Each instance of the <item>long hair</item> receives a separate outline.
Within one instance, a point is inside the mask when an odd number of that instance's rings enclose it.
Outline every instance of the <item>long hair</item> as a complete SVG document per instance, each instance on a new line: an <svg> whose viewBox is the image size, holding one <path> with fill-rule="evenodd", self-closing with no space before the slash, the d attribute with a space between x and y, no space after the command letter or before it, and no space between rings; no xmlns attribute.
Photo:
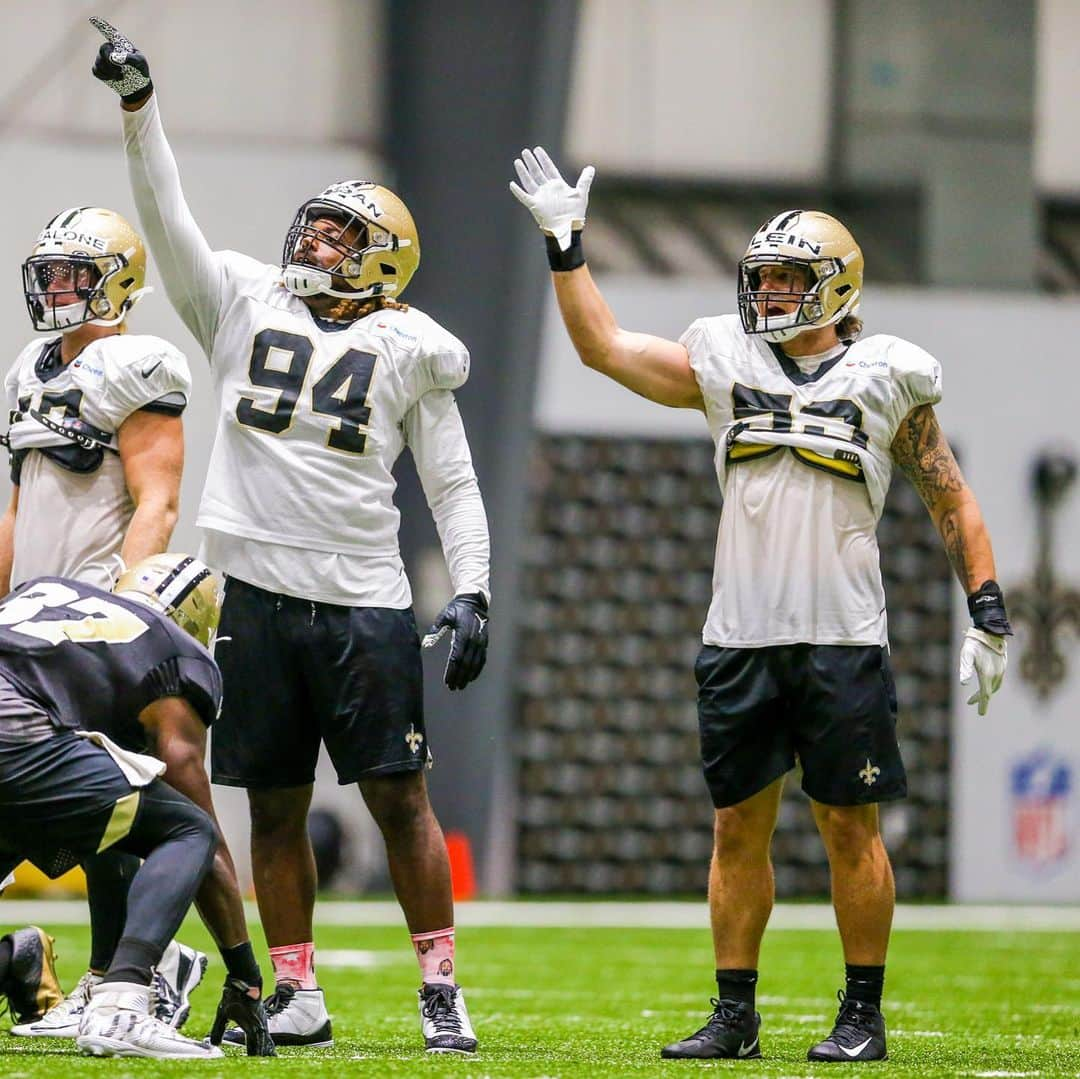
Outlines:
<svg viewBox="0 0 1080 1079"><path fill-rule="evenodd" d="M850 344L854 342L860 335L863 329L863 322L857 315L847 315L836 324L837 334L840 340Z"/></svg>

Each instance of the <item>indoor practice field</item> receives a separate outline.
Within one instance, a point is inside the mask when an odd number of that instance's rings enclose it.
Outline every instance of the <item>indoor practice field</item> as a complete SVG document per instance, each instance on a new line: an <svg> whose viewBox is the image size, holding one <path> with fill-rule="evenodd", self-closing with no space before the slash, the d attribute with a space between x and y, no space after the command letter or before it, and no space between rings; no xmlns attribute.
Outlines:
<svg viewBox="0 0 1080 1079"><path fill-rule="evenodd" d="M1075 1076L1080 1074L1080 936L1068 910L1032 919L1005 911L996 919L954 908L900 908L896 924L932 927L895 929L888 968L884 1011L889 1025L889 1061L881 1064L809 1065L805 1050L830 1030L843 969L829 910L817 905L780 906L764 942L759 990L763 1060L742 1062L660 1062L659 1047L700 1027L709 1009L711 966L705 904L574 904L519 904L473 905L459 917L459 968L481 1047L477 1058L430 1057L422 1051L416 1009L417 970L406 933L389 904L321 903L316 933L319 978L333 1018L335 1046L324 1050L283 1050L278 1060L250 1061L239 1054L217 1062L103 1061L81 1057L69 1041L16 1039L0 1033L0 1075L14 1079L88 1075L238 1075L251 1068L286 1076L366 1074L396 1076L617 1077L728 1069L747 1076L817 1076L861 1070L897 1077L994 1076ZM89 933L77 920L79 906L6 902L4 920L31 912L55 938L61 984L68 990L84 969ZM208 1030L224 970L201 923L189 917L181 938L212 955L207 977L196 993L185 1033L201 1036ZM1010 924L1039 924L1037 931L1002 928ZM991 929L931 928L966 923ZM256 926L257 952L264 945Z"/></svg>

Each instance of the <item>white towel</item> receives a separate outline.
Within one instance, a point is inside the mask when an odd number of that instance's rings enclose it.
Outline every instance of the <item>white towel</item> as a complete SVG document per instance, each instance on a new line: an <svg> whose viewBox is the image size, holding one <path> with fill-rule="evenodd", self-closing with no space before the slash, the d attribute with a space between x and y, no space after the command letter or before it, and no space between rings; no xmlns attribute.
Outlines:
<svg viewBox="0 0 1080 1079"><path fill-rule="evenodd" d="M165 763L152 756L135 752L121 748L101 732L78 730L74 732L77 736L88 740L104 749L112 758L123 773L128 782L135 788L145 787L167 770Z"/></svg>

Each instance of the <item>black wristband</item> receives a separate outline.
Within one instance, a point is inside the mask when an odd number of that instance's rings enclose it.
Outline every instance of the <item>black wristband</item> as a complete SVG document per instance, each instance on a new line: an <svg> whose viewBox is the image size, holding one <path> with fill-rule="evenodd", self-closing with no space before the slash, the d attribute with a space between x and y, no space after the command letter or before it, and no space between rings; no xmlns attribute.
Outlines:
<svg viewBox="0 0 1080 1079"><path fill-rule="evenodd" d="M121 95L121 100L124 104L131 105L141 105L154 93L154 87L152 81L144 87L126 95Z"/></svg>
<svg viewBox="0 0 1080 1079"><path fill-rule="evenodd" d="M564 272L576 269L584 265L585 261L581 240L582 229L572 230L570 245L566 251L561 250L555 236L545 236L546 247L550 269L554 272Z"/></svg>
<svg viewBox="0 0 1080 1079"><path fill-rule="evenodd" d="M230 948L221 948L220 952L229 976L239 979L250 986L262 987L262 978L250 940Z"/></svg>
<svg viewBox="0 0 1080 1079"><path fill-rule="evenodd" d="M1002 636L1012 635L1012 630L1008 620L1002 590L995 580L986 580L978 590L967 597L968 610L976 629Z"/></svg>

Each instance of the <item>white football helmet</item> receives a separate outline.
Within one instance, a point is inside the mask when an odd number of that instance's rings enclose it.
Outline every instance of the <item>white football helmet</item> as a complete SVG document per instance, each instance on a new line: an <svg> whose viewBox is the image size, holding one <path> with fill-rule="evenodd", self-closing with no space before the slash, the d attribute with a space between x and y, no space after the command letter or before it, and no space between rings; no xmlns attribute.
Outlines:
<svg viewBox="0 0 1080 1079"><path fill-rule="evenodd" d="M202 561L184 554L163 553L143 559L121 574L113 588L114 593L147 605L163 613L203 645L210 648L218 624L223 596L220 580Z"/></svg>
<svg viewBox="0 0 1080 1079"><path fill-rule="evenodd" d="M66 332L86 323L107 326L118 325L138 300L151 290L145 288L146 252L141 238L124 218L113 211L98 207L73 207L58 213L39 234L31 254L22 267L25 300L35 330ZM55 305L50 298L58 292L69 293L77 298L73 303Z"/></svg>
<svg viewBox="0 0 1080 1079"><path fill-rule="evenodd" d="M860 248L844 225L832 216L816 210L787 210L766 221L753 236L738 267L738 305L743 328L747 334L761 334L766 341L777 343L788 340L809 329L828 326L857 313L860 302L864 262ZM778 265L798 267L807 275L804 291L784 293L759 289L761 267ZM761 310L769 300L800 304L794 311L782 315L766 315Z"/></svg>
<svg viewBox="0 0 1080 1079"><path fill-rule="evenodd" d="M420 250L417 230L409 210L393 192L370 181L342 181L332 185L300 207L286 236L282 259L283 283L289 291L300 297L320 294L349 299L360 299L379 296L397 298L403 292L420 262ZM304 249L313 238L332 247L341 255L339 261L329 269L304 262ZM318 218L331 218L340 226L332 233L311 226Z"/></svg>

